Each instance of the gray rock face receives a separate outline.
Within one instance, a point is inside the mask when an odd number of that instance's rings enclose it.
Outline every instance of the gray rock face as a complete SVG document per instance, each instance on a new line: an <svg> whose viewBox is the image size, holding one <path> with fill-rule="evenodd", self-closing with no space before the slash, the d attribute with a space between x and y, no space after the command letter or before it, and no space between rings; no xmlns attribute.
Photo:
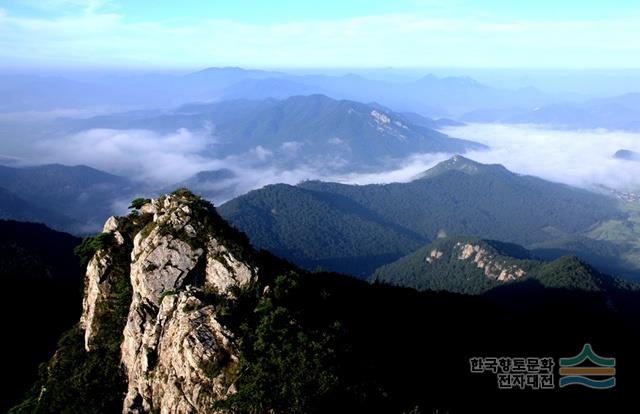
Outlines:
<svg viewBox="0 0 640 414"><path fill-rule="evenodd" d="M257 270L242 262L216 237L215 232L195 217L187 199L176 194L159 198L141 208L141 214L153 214L153 220L134 237L130 268L130 277L133 294L121 345L122 364L129 384L123 403L123 413L187 413L210 412L213 402L235 392L234 381L237 374L239 353L232 334L218 320L213 306L208 306L198 298L199 291L209 288L226 295L232 287L245 285L257 276ZM104 282L111 260L107 252L98 252L88 265L82 326L85 331L86 348L90 351L93 332L98 329L93 321L96 307L109 294L109 284ZM118 233L118 220L111 217L105 226L105 231Z"/></svg>
<svg viewBox="0 0 640 414"><path fill-rule="evenodd" d="M515 280L523 277L527 274L523 269L517 266L508 264L497 259L485 249L478 245L457 243L455 247L459 250L458 260L473 260L479 269L484 269L484 275L488 278L503 282Z"/></svg>
<svg viewBox="0 0 640 414"><path fill-rule="evenodd" d="M84 286L83 310L80 321L81 328L84 329L85 349L91 351L91 344L95 336L95 331L97 327L95 322L96 310L100 305L106 301L111 290L111 285L108 276L111 264L111 257L103 251L98 251L88 263Z"/></svg>
<svg viewBox="0 0 640 414"><path fill-rule="evenodd" d="M97 327L95 322L97 309L107 301L111 290L111 281L110 274L112 270L112 258L109 253L100 249L88 263L84 286L83 307L80 323L81 328L85 330L85 350L91 351L91 343L95 336ZM117 244L121 245L124 241L122 234L117 229L119 224L116 217L110 217L106 222L104 226L103 233L112 233Z"/></svg>
<svg viewBox="0 0 640 414"><path fill-rule="evenodd" d="M122 234L117 230L120 223L117 217L111 216L105 223L103 229L103 233L112 233L116 242L121 245L124 241Z"/></svg>
<svg viewBox="0 0 640 414"><path fill-rule="evenodd" d="M215 401L235 391L232 380L238 364L237 350L233 341L233 336L218 322L211 306L196 309L202 304L193 295L192 291L188 290L175 295L167 296L163 302L155 324L162 328L162 335L158 337L157 348L163 355L154 370L154 380L151 384L151 394L163 412L171 413L200 411L211 406ZM197 308L191 311L186 309Z"/></svg>
<svg viewBox="0 0 640 414"><path fill-rule="evenodd" d="M237 259L225 246L218 243L216 239L210 238L208 245L208 249L206 271L206 282L217 289L221 292L228 292L232 286L241 286L247 284L257 272L257 269L252 269Z"/></svg>

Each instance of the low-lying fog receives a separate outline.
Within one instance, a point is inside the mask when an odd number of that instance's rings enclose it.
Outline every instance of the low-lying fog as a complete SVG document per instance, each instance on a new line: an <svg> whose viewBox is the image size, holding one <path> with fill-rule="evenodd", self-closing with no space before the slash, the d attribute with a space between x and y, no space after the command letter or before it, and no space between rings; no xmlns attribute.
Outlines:
<svg viewBox="0 0 640 414"><path fill-rule="evenodd" d="M453 128L446 131L450 135L463 138L469 138L488 145L493 149L485 153L469 154L472 158L484 163L499 163L515 172L537 176L550 180L582 187L588 187L599 184L622 190L640 187L640 162L622 160L612 157L618 150L623 149L640 152L640 133L600 130L578 131L559 131L531 125L502 125L479 124Z"/></svg>
<svg viewBox="0 0 640 414"><path fill-rule="evenodd" d="M226 177L219 181L200 183L200 187L216 193L212 201L219 203L246 192L273 183L295 184L304 180L313 179L358 184L401 182L409 180L453 154L416 154L398 162L387 170L373 173L356 173L335 175L321 162L302 164L287 168L278 165L272 152L259 146L247 154L219 159L204 155L212 140L211 135L183 129L164 135L142 130L114 130L103 129L85 131L60 138L38 141L31 144L29 164L58 163L69 165L82 164L119 175L125 175L160 189L168 188L203 170L231 169L236 177ZM463 138L487 144L492 150L467 153L467 157L482 163L498 163L517 173L533 175L554 181L582 187L591 187L599 184L621 190L640 189L640 162L613 159L614 152L624 149L640 152L640 134L602 130L588 131L573 131L553 130L538 126L522 125L473 124L444 130L452 137Z"/></svg>
<svg viewBox="0 0 640 414"><path fill-rule="evenodd" d="M469 124L464 126L447 128L442 131L453 137L467 139L485 144L491 147L490 151L471 152L464 155L481 163L498 163L517 173L537 176L548 180L586 188L602 185L620 190L640 189L640 162L622 160L612 157L618 150L623 149L640 152L640 134L616 131L596 130L578 131L556 130L534 125ZM405 161L403 168L376 174L342 176L342 181L360 184L397 181L406 181L450 156L450 154L416 154Z"/></svg>

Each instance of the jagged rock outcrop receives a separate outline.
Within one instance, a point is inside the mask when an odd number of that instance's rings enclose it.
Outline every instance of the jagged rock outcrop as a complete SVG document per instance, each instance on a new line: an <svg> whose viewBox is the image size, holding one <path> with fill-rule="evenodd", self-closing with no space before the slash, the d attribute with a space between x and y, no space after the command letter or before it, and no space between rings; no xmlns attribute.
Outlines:
<svg viewBox="0 0 640 414"><path fill-rule="evenodd" d="M425 261L430 264L434 263L437 260L443 257L443 252L436 249L433 249L430 254L426 257Z"/></svg>
<svg viewBox="0 0 640 414"><path fill-rule="evenodd" d="M229 293L229 289L234 286L242 286L248 283L255 274L256 269L252 269L244 263L240 261L223 245L218 243L215 238L211 238L207 245L207 259L205 275L207 284L216 288L221 292L225 293Z"/></svg>
<svg viewBox="0 0 640 414"><path fill-rule="evenodd" d="M113 257L103 250L99 249L88 263L85 279L85 287L83 299L83 311L81 316L80 325L85 333L85 350L91 351L91 344L96 335L96 311L108 301L112 288L111 278L109 277L113 267ZM124 236L117 230L119 223L117 217L110 217L106 222L102 232L112 234L117 245L122 245L124 242Z"/></svg>
<svg viewBox="0 0 640 414"><path fill-rule="evenodd" d="M83 301L83 312L81 316L80 325L84 331L85 347L87 351L91 351L91 343L95 335L94 329L98 325L94 322L97 308L106 301L110 290L110 284L106 276L111 263L111 258L103 252L99 250L94 256L88 264L85 280L85 287Z"/></svg>
<svg viewBox="0 0 640 414"><path fill-rule="evenodd" d="M517 266L498 259L488 250L477 244L465 244L458 242L455 247L458 249L458 260L473 260L479 269L483 269L486 277L504 282L518 279L526 275L526 271Z"/></svg>
<svg viewBox="0 0 640 414"><path fill-rule="evenodd" d="M174 413L212 412L213 403L235 392L234 381L238 366L239 352L232 333L219 321L213 306L202 301L202 293L206 291L229 296L234 288L244 286L256 277L258 270L238 257L239 252L220 238L218 232L203 204L194 203L191 194L176 193L153 200L139 209L139 214L154 216L133 238L133 246L130 253L130 278L132 295L121 347L121 359L127 382L127 391L123 403L123 413L144 413L151 412ZM88 265L81 326L85 332L85 348L90 352L93 335L99 328L95 315L97 310L110 295L111 288L109 274L113 261L108 251L98 250ZM118 218L109 218L103 231L113 234L116 243L122 244Z"/></svg>
<svg viewBox="0 0 640 414"><path fill-rule="evenodd" d="M487 278L503 282L515 280L526 276L526 271L518 266L499 259L487 249L478 244L456 242L453 254L457 260L471 260L478 268L483 270L484 274ZM443 258L444 253L438 249L434 249L425 257L425 263L432 264Z"/></svg>

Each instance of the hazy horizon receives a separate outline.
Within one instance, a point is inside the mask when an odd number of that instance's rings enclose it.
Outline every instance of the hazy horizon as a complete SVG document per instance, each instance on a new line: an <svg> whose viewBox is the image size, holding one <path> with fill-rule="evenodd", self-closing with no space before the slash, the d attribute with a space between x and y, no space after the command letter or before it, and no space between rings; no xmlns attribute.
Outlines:
<svg viewBox="0 0 640 414"><path fill-rule="evenodd" d="M445 118L462 122L457 126L428 126L455 137L487 145L490 150L465 154L479 162L500 163L516 172L585 188L603 185L621 190L640 189L640 164L611 158L618 149L640 152L640 127L637 120L640 73L640 8L636 2L536 2L516 4L500 0L478 4L470 1L408 0L384 4L354 0L346 2L229 2L184 1L179 9L166 2L107 0L9 0L0 6L0 130L0 164L35 165L46 163L82 164L164 188L205 171L232 169L236 175L204 187L223 188L219 201L268 184L318 179L360 184L406 181L455 152L415 152L391 159L382 153L366 168L348 163L352 148L345 144L342 153L314 153L302 128L273 145L263 143L221 154L215 143L226 138L217 130L219 119L211 115L194 123L178 115L182 105L200 102L221 103L236 99L264 101L316 94L366 104L379 104L401 117L410 112L431 119ZM297 123L295 116L277 122ZM333 120L336 130L343 121ZM224 70L200 72L213 67Z"/></svg>

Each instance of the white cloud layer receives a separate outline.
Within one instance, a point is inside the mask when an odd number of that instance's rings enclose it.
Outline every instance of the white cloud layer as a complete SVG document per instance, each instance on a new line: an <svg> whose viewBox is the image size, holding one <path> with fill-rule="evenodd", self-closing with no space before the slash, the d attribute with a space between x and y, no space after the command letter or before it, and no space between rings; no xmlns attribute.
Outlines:
<svg viewBox="0 0 640 414"><path fill-rule="evenodd" d="M300 163L287 169L277 165L271 151L259 146L245 154L217 159L210 146L212 139L210 135L195 133L182 129L170 134L161 135L150 131L94 129L82 132L68 137L37 142L32 160L39 163L56 162L71 165L82 164L120 175L126 175L159 188L185 180L200 171L230 169L235 173L235 177L209 183L211 189L225 189L224 195L214 201L219 202L269 184L278 183L295 184L303 180L316 179L354 184L406 182L453 154L415 154L398 163L398 168L372 173L355 173L338 175L327 170L325 162ZM449 128L446 132L452 136L478 141L490 146L491 150L464 154L469 158L484 163L498 163L517 173L537 176L548 180L586 188L601 185L621 190L640 189L640 163L615 159L611 156L620 149L628 149L640 153L640 134L611 131L561 131L526 125L508 125L477 124L461 127Z"/></svg>
<svg viewBox="0 0 640 414"><path fill-rule="evenodd" d="M93 129L66 137L35 143L36 154L32 157L40 163L60 163L70 165L86 165L116 174L129 176L136 179L158 184L176 182L187 178L200 171L220 168L224 162L199 155L207 148L211 141L209 137L182 129L170 134L161 135L145 130L127 130Z"/></svg>
<svg viewBox="0 0 640 414"><path fill-rule="evenodd" d="M640 191L640 162L632 162L613 158L613 154L622 148L640 153L640 133L600 130L577 131L555 130L532 125L471 124L467 126L447 128L444 132L453 137L468 139L488 145L492 150L466 153L466 157L485 164L501 164L513 172L526 175L533 175L547 180L584 188L594 188L600 185L623 191ZM402 162L403 166L394 170L368 174L353 174L332 178L342 182L357 184L400 182L410 181L422 172L448 158L453 154L415 154Z"/></svg>
<svg viewBox="0 0 640 414"><path fill-rule="evenodd" d="M525 175L532 175L551 181L591 189L601 185L622 191L640 191L640 163L617 159L612 156L621 148L640 153L640 133L600 130L578 131L555 130L532 125L472 124L467 126L447 128L444 132L453 137L468 139L488 145L492 148L487 151L476 151L463 154L468 158L484 164L501 164L513 172ZM401 167L386 171L362 174L357 173L321 177L326 180L354 184L369 184L411 181L422 172L451 157L453 154L437 153L435 154L415 154L400 162Z"/></svg>
<svg viewBox="0 0 640 414"><path fill-rule="evenodd" d="M452 136L474 140L489 145L493 150L468 155L481 163L500 163L514 172L538 176L553 181L560 182L575 186L588 187L599 184L618 189L640 188L640 163L614 159L612 154L621 149L627 149L640 153L640 134L617 131L598 130L582 131L559 131L531 125L503 125L479 124L452 128L444 131Z"/></svg>

